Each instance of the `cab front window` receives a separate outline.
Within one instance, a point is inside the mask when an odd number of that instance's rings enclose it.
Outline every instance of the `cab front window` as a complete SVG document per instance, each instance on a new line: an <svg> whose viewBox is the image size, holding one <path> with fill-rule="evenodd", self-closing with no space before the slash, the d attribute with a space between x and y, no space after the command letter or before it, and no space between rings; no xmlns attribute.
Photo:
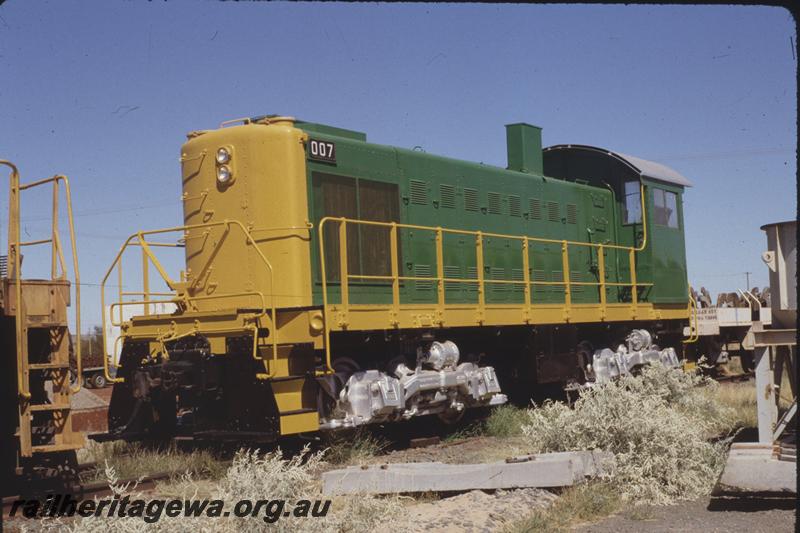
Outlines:
<svg viewBox="0 0 800 533"><path fill-rule="evenodd" d="M625 182L624 191L624 202L623 206L624 210L623 217L623 224L632 224L641 223L642 219L640 189L640 183L636 181Z"/></svg>

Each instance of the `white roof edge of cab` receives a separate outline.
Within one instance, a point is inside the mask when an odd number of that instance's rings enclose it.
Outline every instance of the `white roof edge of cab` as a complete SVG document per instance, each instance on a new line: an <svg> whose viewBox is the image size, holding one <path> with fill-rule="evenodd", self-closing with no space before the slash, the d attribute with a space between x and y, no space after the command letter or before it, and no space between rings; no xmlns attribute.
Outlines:
<svg viewBox="0 0 800 533"><path fill-rule="evenodd" d="M691 187L692 183L684 176L673 169L662 164L626 154L592 146L575 144L563 144L548 147L543 149L543 152L561 150L582 150L600 152L619 160L627 165L642 176L648 178L685 187Z"/></svg>

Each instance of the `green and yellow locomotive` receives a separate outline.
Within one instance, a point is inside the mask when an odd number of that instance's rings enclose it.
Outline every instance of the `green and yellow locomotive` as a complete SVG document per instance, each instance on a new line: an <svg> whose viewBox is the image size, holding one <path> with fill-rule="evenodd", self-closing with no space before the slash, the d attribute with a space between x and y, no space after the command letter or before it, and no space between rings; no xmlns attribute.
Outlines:
<svg viewBox="0 0 800 533"><path fill-rule="evenodd" d="M122 248L103 281L122 279L121 260L134 246L141 251L142 290L117 294L119 301L106 307L104 288L104 318L118 327L119 364L109 414L109 433L96 438L149 439L183 438L272 440L283 435L393 421L434 414L449 422L469 408L504 403L509 395L523 398L542 383L583 384L609 379L651 359L677 364L677 352L656 346L678 346L690 316L681 197L688 180L662 165L588 146L562 145L542 149L540 128L524 124L507 125L508 165L506 169L369 143L363 133L272 115L225 123L219 129L191 132L181 151L184 226L133 234ZM168 245L185 248L185 271L171 275L157 252ZM158 294L151 289L151 270L155 268L169 290Z"/></svg>

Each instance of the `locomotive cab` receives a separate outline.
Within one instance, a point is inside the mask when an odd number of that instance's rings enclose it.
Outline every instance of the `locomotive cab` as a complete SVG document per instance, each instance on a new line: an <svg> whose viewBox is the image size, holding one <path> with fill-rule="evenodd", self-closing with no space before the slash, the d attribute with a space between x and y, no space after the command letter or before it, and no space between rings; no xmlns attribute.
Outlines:
<svg viewBox="0 0 800 533"><path fill-rule="evenodd" d="M685 188L692 185L687 179L675 171L663 165L636 157L584 145L558 145L543 149L545 174L561 179L582 182L610 190L613 195L616 234L609 239L631 246L642 248L638 256L637 273L641 281L650 284L639 288L638 298L658 304L686 307L689 293L686 265L682 196ZM643 192L645 196L643 203L641 197Z"/></svg>

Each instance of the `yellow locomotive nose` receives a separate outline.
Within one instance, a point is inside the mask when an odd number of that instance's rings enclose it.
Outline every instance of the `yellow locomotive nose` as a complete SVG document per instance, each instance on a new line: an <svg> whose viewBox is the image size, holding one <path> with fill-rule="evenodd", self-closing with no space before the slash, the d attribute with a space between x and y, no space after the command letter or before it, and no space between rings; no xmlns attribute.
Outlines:
<svg viewBox="0 0 800 533"><path fill-rule="evenodd" d="M257 242L258 250L248 246L235 231L223 226L203 227L188 230L186 237L187 280L194 294L238 294L221 300L208 299L198 304L208 312L231 307L245 308L260 305L262 296L268 306L290 307L311 305L309 233L304 141L307 135L295 126L292 117L273 117L246 121L242 124L228 125L215 130L192 133L182 149L184 225L205 225L229 221L241 222ZM280 287L270 287L271 279L280 279ZM259 250L271 264L266 266L259 256Z"/></svg>

